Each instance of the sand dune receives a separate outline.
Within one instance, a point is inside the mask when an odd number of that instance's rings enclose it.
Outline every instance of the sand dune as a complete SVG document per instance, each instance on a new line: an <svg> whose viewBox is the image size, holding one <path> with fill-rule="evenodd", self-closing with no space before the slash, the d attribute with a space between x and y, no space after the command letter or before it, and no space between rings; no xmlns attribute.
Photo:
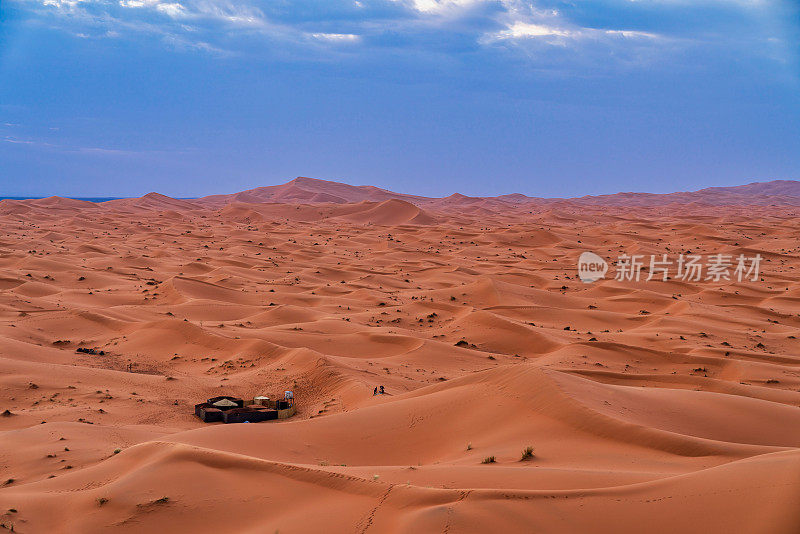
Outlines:
<svg viewBox="0 0 800 534"><path fill-rule="evenodd" d="M369 203L364 205L364 209L344 215L335 216L336 218L351 222L384 225L413 224L434 224L435 218L412 204L399 199L391 199L377 203Z"/></svg>
<svg viewBox="0 0 800 534"><path fill-rule="evenodd" d="M408 201L425 198L396 193L372 186L356 186L335 182L304 177L299 177L285 184L274 186L267 186L229 195L214 195L201 198L198 202L207 206L219 206L233 202L254 203L345 203L369 201L378 202L393 199L399 199Z"/></svg>
<svg viewBox="0 0 800 534"><path fill-rule="evenodd" d="M435 199L300 177L287 184L189 201L158 195L96 203L60 198L0 201L0 464L0 525L19 533L168 532L692 532L797 533L800 529L800 315L800 250L795 239L797 182L779 182L659 196L630 194L574 199L538 199L515 194L492 198L457 195ZM620 254L762 255L758 280L645 280L651 267L644 263L640 282L606 278L587 285L577 277L576 260L587 249L612 262ZM279 395L294 390L300 412L290 420L238 425L204 424L193 415L193 405L213 395ZM372 395L380 384L388 394Z"/></svg>
<svg viewBox="0 0 800 534"><path fill-rule="evenodd" d="M181 211L189 209L195 209L199 206L190 201L175 199L155 192L151 192L139 198L127 199L118 199L102 202L103 207L112 208L116 210L136 210L136 209Z"/></svg>

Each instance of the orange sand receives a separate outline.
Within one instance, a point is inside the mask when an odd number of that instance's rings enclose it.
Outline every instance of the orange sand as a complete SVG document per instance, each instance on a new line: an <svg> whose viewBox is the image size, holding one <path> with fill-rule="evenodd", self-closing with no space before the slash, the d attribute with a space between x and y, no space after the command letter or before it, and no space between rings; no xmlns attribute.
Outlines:
<svg viewBox="0 0 800 534"><path fill-rule="evenodd" d="M800 533L800 281L796 222L800 204L800 183L785 182L662 196L628 194L568 200L536 199L520 196L432 199L300 178L282 186L190 201L155 195L96 204L60 198L0 202L0 409L11 413L0 418L0 523L18 533L173 532L277 532ZM762 254L762 282L579 282L576 259L586 249L614 260L618 254ZM251 396L294 390L300 413L289 421L207 426L193 416L193 404L218 393ZM75 353L79 346L105 350L104 356ZM372 396L376 385L385 385L388 395ZM532 459L520 460L527 446L535 448Z"/></svg>

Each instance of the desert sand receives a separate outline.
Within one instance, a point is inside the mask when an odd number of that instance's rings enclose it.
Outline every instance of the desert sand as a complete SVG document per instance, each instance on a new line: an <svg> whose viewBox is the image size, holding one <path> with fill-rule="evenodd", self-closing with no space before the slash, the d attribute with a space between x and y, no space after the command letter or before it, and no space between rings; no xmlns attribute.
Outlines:
<svg viewBox="0 0 800 534"><path fill-rule="evenodd" d="M303 178L278 186L188 200L157 195L95 203L61 198L0 201L0 524L19 533L182 532L200 533L279 532L796 533L800 531L800 253L798 242L799 182L783 182L664 195L625 194L575 199L545 199L522 196L430 198ZM612 276L587 285L577 278L576 259L587 250L611 260L622 254L759 254L764 258L758 281L616 281ZM213 395L273 395L294 390L299 413L290 420L238 425L204 424L193 415L193 405ZM92 347L104 355L75 351ZM383 384L386 395L372 395Z"/></svg>

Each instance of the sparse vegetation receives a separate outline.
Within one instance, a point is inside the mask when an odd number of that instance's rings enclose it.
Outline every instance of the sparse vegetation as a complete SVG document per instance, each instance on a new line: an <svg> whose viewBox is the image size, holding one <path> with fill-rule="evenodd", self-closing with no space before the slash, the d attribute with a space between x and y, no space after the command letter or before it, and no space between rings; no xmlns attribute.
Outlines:
<svg viewBox="0 0 800 534"><path fill-rule="evenodd" d="M483 459L481 463L484 464L489 464L496 463L496 456L495 458L494 454Z"/></svg>
<svg viewBox="0 0 800 534"><path fill-rule="evenodd" d="M532 446L528 446L523 450L520 461L526 461L532 459L534 456L534 449Z"/></svg>

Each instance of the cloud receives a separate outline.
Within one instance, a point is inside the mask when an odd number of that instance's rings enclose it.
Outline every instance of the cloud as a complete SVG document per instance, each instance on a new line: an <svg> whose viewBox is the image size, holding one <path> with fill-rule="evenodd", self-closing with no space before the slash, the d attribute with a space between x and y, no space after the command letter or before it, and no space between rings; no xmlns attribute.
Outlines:
<svg viewBox="0 0 800 534"><path fill-rule="evenodd" d="M519 40L543 38L580 39L594 38L592 39L605 38L647 39L652 40L663 38L655 33L631 30L608 30L589 28L560 28L520 21L515 21L507 26L506 29L484 36L483 42L489 42L501 40Z"/></svg>
<svg viewBox="0 0 800 534"><path fill-rule="evenodd" d="M177 3L161 3L156 7L160 12L164 13L172 18L179 18L186 17L187 13L185 8L181 4Z"/></svg>
<svg viewBox="0 0 800 534"><path fill-rule="evenodd" d="M55 152L67 154L79 154L93 156L126 157L156 156L168 154L188 154L194 151L191 149L157 150L140 150L122 149L93 146L77 146L58 143L53 143L39 139L29 138L22 138L11 136L5 136L0 138L0 142L29 147L37 147Z"/></svg>
<svg viewBox="0 0 800 534"><path fill-rule="evenodd" d="M574 32L567 31L538 24L534 24L526 22L516 21L503 30L492 35L494 39L509 39L532 38L552 36L565 37L573 36Z"/></svg>
<svg viewBox="0 0 800 534"><path fill-rule="evenodd" d="M316 39L324 41L339 43L351 43L355 42L359 40L359 36L354 34L325 33L314 33L310 35Z"/></svg>
<svg viewBox="0 0 800 534"><path fill-rule="evenodd" d="M627 30L601 30L605 35L625 38L638 39L655 39L664 38L661 35L650 32Z"/></svg>
<svg viewBox="0 0 800 534"><path fill-rule="evenodd" d="M79 38L137 39L142 35L153 36L174 50L232 56L250 55L264 59L289 57L324 61L337 54L335 44L348 45L349 59L380 57L391 50L392 58L427 56L426 62L466 63L477 54L516 54L527 62L564 63L565 70L600 61L611 67L635 55L639 63L655 61L679 50L736 46L750 54L793 54L784 34L765 35L772 26L747 25L753 14L776 10L788 0L610 0L567 3L555 0L297 0L289 3L246 0L6 0L25 7L34 18L46 19L49 26L60 28Z"/></svg>
<svg viewBox="0 0 800 534"><path fill-rule="evenodd" d="M46 145L46 143L39 143L33 140L21 139L10 136L5 136L2 140L7 143L17 144L30 145Z"/></svg>
<svg viewBox="0 0 800 534"><path fill-rule="evenodd" d="M485 3L485 0L412 0L409 2L403 2L413 7L418 12L430 14L441 13L449 11L453 11L473 6L477 4Z"/></svg>
<svg viewBox="0 0 800 534"><path fill-rule="evenodd" d="M90 0L43 0L43 5L47 6L51 6L61 11L70 10L75 8L82 3L86 1L92 1Z"/></svg>
<svg viewBox="0 0 800 534"><path fill-rule="evenodd" d="M187 19L215 21L227 24L252 26L264 24L264 16L257 8L243 4L239 4L211 1L194 1L182 3L172 1L156 0L119 0L118 5L123 8L148 11L165 15L172 19ZM86 1L93 1L98 4L103 2L99 0L82 0ZM131 16L131 13L123 13L123 15Z"/></svg>

